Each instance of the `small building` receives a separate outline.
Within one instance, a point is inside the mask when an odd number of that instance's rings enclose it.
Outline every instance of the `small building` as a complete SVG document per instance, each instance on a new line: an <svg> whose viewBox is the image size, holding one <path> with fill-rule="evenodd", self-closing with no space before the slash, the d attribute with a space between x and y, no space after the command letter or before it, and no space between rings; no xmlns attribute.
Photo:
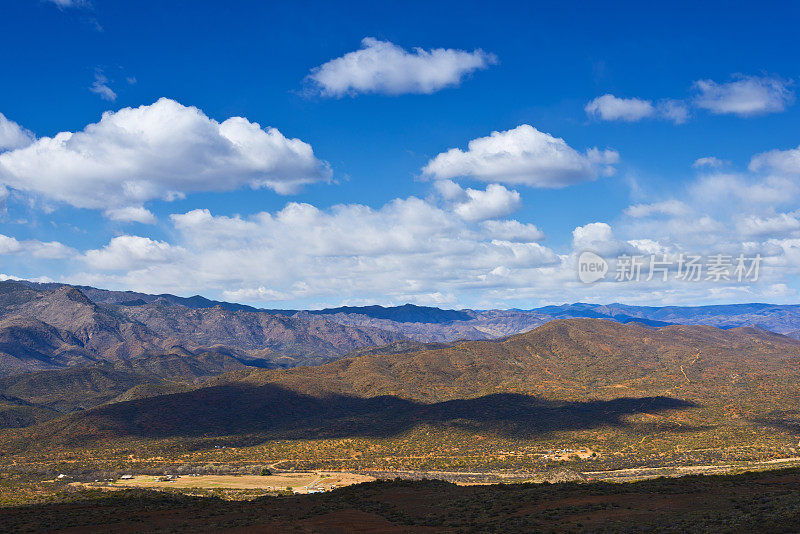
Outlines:
<svg viewBox="0 0 800 534"><path fill-rule="evenodd" d="M130 480L134 479L134 476L129 474L125 474L120 477L121 480Z"/></svg>

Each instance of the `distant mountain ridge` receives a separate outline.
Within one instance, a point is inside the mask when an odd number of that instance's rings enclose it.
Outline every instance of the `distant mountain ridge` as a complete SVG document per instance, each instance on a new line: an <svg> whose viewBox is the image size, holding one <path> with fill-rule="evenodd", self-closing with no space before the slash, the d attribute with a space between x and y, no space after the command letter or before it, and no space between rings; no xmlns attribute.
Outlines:
<svg viewBox="0 0 800 534"><path fill-rule="evenodd" d="M95 304L119 306L130 309L156 304L182 306L191 309L205 309L218 308L231 312L253 312L300 319L308 321L314 318L324 318L342 325L360 328L375 328L393 333L398 337L426 343L498 338L527 331L555 319L576 318L594 318L611 320L622 323L637 322L650 326L664 326L672 324L702 324L724 328L751 326L800 338L800 305L780 305L761 303L695 306L635 306L616 303L608 304L577 303L545 306L528 310L477 310L465 309L455 310L409 304L398 306L344 306L317 310L261 309L246 305L212 300L201 296L183 297L168 294L154 295L129 291L112 291L83 286L75 286ZM42 284L23 281L15 282L32 288L54 289L65 285L56 283Z"/></svg>
<svg viewBox="0 0 800 534"><path fill-rule="evenodd" d="M314 364L341 357L354 349L405 340L403 335L367 326L362 327L343 325L321 317L302 318L246 309L232 309L217 305L208 308L206 300L187 299L185 304L175 304L172 299L158 296L122 293L54 284L39 285L5 281L0 283L0 377L32 371L60 369L77 365L93 365L106 361L115 362L170 352L177 346L190 353L201 351L221 351L241 362L260 367L286 367L299 364Z"/></svg>

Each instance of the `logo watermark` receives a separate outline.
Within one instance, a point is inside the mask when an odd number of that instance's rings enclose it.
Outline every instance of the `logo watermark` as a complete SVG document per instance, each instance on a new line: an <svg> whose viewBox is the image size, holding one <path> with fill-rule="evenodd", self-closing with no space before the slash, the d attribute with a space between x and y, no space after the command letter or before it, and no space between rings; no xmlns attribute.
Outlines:
<svg viewBox="0 0 800 534"><path fill-rule="evenodd" d="M747 256L741 253L737 256L721 254L700 255L696 254L682 254L671 256L665 254L639 255L631 255L623 254L609 260L591 251L584 251L578 256L577 271L579 281L589 284L604 279L614 265L613 281L620 282L662 281L666 282L670 280L693 282L756 282L760 273L761 255Z"/></svg>
<svg viewBox="0 0 800 534"><path fill-rule="evenodd" d="M589 251L584 251L579 255L578 262L578 276L581 282L588 284L595 282L604 278L609 269L608 262L596 253Z"/></svg>

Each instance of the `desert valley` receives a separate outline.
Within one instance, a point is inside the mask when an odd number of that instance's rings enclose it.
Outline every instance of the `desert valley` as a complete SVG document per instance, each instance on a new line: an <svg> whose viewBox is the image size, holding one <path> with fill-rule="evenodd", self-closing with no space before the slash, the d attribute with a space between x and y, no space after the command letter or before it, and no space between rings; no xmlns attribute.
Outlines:
<svg viewBox="0 0 800 534"><path fill-rule="evenodd" d="M512 311L445 310L412 306L334 309L315 312L262 310L202 299L108 291L87 287L8 281L0 283L0 399L0 466L3 504L22 505L101 492L160 490L173 495L240 500L266 496L335 492L348 485L374 481L440 480L461 487L540 483L602 484L699 475L727 476L800 466L800 417L790 406L800 406L800 341L792 337L800 327L800 307L758 305L658 308L576 305Z"/></svg>

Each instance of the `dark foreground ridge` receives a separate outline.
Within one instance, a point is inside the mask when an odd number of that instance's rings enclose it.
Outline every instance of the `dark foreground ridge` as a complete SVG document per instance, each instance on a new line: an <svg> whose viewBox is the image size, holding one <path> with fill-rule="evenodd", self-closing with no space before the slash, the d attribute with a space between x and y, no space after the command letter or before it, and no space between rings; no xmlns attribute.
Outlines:
<svg viewBox="0 0 800 534"><path fill-rule="evenodd" d="M728 476L694 476L620 484L598 483L526 484L461 486L441 481L383 481L361 484L318 495L265 497L249 501L225 501L217 498L193 497L173 493L139 490L111 491L83 491L56 495L63 502L0 509L0 522L7 533L58 530L86 533L115 532L297 532L320 533L369 532L393 533L496 532L684 532L707 533L734 532L796 532L800 526L800 470L787 470Z"/></svg>

